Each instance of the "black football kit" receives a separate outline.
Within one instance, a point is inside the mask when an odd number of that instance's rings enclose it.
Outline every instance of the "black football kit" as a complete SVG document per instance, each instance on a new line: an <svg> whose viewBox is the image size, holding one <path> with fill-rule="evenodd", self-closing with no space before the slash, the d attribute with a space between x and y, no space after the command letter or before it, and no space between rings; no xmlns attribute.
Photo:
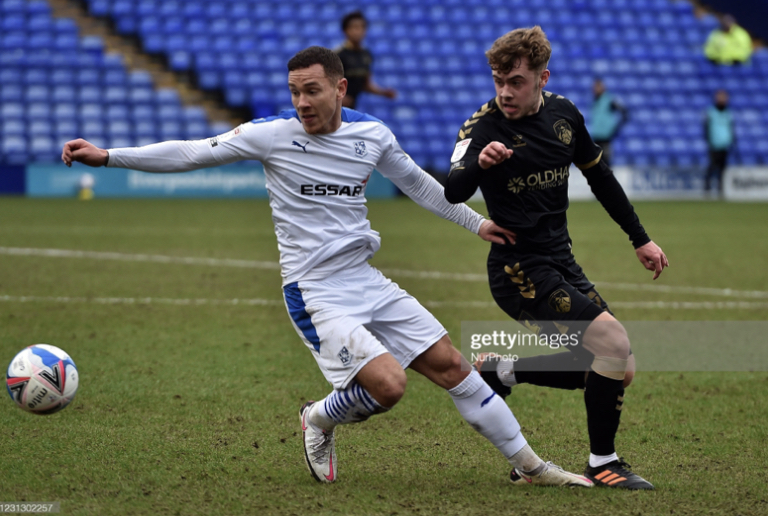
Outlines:
<svg viewBox="0 0 768 516"><path fill-rule="evenodd" d="M550 321L591 321L608 307L573 257L567 225L568 185L571 162L580 168L595 195L611 216L629 236L636 249L650 241L623 190L611 171L601 160L601 150L590 137L581 114L572 102L561 96L544 91L538 113L516 120L508 120L492 98L460 128L445 192L449 202L463 202L470 198L479 187L486 202L490 217L496 224L517 233L516 245L492 244L488 260L488 273L492 293L499 306L512 317L536 331L563 333L563 328L552 327ZM479 168L478 157L482 150L493 141L499 141L514 152L510 158L486 170Z"/></svg>
<svg viewBox="0 0 768 516"><path fill-rule="evenodd" d="M609 308L574 259L567 227L568 185L571 163L576 164L586 178L593 193L609 214L628 235L636 249L650 241L618 181L601 157L602 152L589 135L582 115L569 99L543 91L539 112L516 120L507 119L493 98L461 126L451 161L451 169L445 190L446 199L453 203L467 201L479 187L486 202L491 220L500 226L517 233L515 245L492 244L487 263L491 292L498 305L509 315L536 333L549 335L583 333L592 321ZM566 352L522 358L513 363L515 382L565 389L584 389L591 454L611 461L595 468L588 467L585 474L598 485L629 489L653 489L652 484L630 471L628 464L615 458L615 438L624 401L623 380L597 373L591 368L595 356L579 343ZM494 140L513 150L511 157L484 171L479 165L478 158L483 149ZM500 358L486 358L481 367L481 375L498 394L505 396L511 392L496 373Z"/></svg>

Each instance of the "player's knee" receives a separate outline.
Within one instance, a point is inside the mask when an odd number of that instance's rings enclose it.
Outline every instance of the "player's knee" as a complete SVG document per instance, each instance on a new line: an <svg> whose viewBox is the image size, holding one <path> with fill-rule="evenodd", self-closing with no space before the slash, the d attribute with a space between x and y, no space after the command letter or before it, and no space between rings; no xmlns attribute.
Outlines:
<svg viewBox="0 0 768 516"><path fill-rule="evenodd" d="M402 398L405 392L407 381L407 377L404 370L400 369L391 371L384 377L381 380L377 386L374 397L379 404L385 407L391 408Z"/></svg>
<svg viewBox="0 0 768 516"><path fill-rule="evenodd" d="M614 356L618 358L628 359L630 352L630 342L625 329L619 323L619 329L613 332L608 343L608 349L610 356Z"/></svg>
<svg viewBox="0 0 768 516"><path fill-rule="evenodd" d="M634 378L635 374L636 367L635 360L635 356L632 354L630 354L627 364L627 368L625 372L625 376L623 382L623 387L626 388L631 384Z"/></svg>
<svg viewBox="0 0 768 516"><path fill-rule="evenodd" d="M623 388L626 388L625 389L631 384L635 374L635 372L630 370L626 370L623 382Z"/></svg>
<svg viewBox="0 0 768 516"><path fill-rule="evenodd" d="M610 320L596 320L589 326L585 335L584 344L587 349L596 357L605 356L624 360L628 359L630 352L630 342L626 331L621 323L614 319Z"/></svg>

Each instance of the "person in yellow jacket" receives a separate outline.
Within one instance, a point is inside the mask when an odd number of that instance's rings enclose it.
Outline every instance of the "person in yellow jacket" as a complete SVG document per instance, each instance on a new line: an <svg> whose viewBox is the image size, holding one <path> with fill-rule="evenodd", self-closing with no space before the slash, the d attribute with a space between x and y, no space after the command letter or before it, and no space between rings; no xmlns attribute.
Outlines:
<svg viewBox="0 0 768 516"><path fill-rule="evenodd" d="M747 31L738 25L733 17L729 15L724 15L720 17L721 27L711 32L704 47L705 56L711 61L717 64L732 65L746 62L750 58L752 51L752 41L750 36Z"/></svg>

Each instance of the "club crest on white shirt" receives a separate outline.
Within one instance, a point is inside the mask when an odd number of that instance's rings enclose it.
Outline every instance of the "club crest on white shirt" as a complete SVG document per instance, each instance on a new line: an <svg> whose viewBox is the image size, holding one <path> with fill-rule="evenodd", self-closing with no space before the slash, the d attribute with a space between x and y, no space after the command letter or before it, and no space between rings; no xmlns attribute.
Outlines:
<svg viewBox="0 0 768 516"><path fill-rule="evenodd" d="M367 151L365 141L354 142L355 153L360 157L363 157L367 155Z"/></svg>

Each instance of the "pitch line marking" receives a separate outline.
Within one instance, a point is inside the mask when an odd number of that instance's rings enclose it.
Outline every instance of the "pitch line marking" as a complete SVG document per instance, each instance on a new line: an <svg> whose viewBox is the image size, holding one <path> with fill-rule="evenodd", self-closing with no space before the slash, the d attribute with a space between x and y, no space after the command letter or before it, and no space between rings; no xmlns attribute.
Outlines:
<svg viewBox="0 0 768 516"><path fill-rule="evenodd" d="M18 296L0 295L0 301L7 302L46 302L67 304L90 303L106 305L141 305L156 304L190 306L235 306L239 305L248 306L284 306L284 302L280 300L257 299L235 299L173 298L133 297L122 298L118 297L98 297L94 298L84 297L54 296Z"/></svg>
<svg viewBox="0 0 768 516"><path fill-rule="evenodd" d="M15 256L30 256L64 258L81 258L101 260L111 260L133 262L145 262L169 264L203 265L225 267L252 268L279 270L281 266L276 262L232 259L190 257L178 257L163 255L137 254L129 254L113 252L82 251L76 250L25 248L16 248L0 247L0 254Z"/></svg>
<svg viewBox="0 0 768 516"><path fill-rule="evenodd" d="M278 262L232 259L189 257L179 257L164 255L141 254L55 249L0 247L0 255L49 257L58 258L83 258L88 259L170 264L201 265L217 267L227 267L280 270ZM601 288L630 291L644 291L660 293L687 294L762 299L768 299L768 291L747 291L731 289L643 284L599 282L595 285ZM487 276L483 274L467 273L454 273L435 271L419 271L385 268L380 270L387 275L419 279L460 281L467 282L487 282ZM617 306L614 301L613 306Z"/></svg>
<svg viewBox="0 0 768 516"><path fill-rule="evenodd" d="M13 302L24 303L39 302L46 303L79 304L91 303L105 305L147 305L151 304L185 306L284 306L284 301L257 298L249 299L162 298L150 297L97 297L93 298L85 297L55 296L20 296L0 295L0 302ZM610 306L615 308L636 309L661 309L666 310L707 309L718 310L727 309L760 310L768 309L768 303L758 302L733 301L709 302L651 302L613 302ZM453 307L485 309L495 307L495 303L479 301L425 301L424 306L431 308Z"/></svg>

